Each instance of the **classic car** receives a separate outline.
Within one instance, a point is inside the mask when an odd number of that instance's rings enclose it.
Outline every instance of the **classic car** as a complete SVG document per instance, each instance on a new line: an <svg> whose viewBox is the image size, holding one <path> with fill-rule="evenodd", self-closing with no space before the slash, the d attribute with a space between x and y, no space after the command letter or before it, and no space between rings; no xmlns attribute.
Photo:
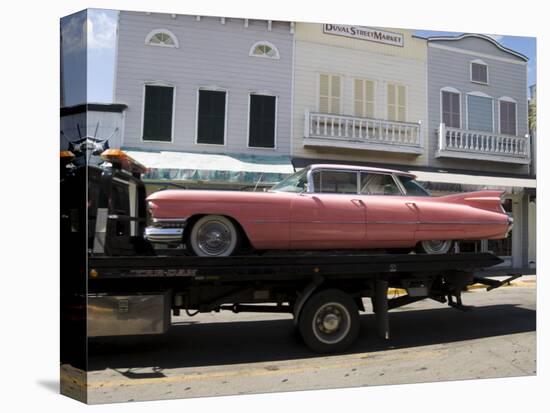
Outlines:
<svg viewBox="0 0 550 413"><path fill-rule="evenodd" d="M315 164L298 171L266 191L163 190L152 194L147 198L152 225L146 228L145 238L154 243L184 244L191 253L200 256L226 256L238 254L241 247L256 250L321 250L380 249L403 252L415 251L431 254L449 253L457 240L501 239L506 237L514 221L503 211L501 191L481 191L433 197L417 182L412 174L395 170L343 165Z"/></svg>

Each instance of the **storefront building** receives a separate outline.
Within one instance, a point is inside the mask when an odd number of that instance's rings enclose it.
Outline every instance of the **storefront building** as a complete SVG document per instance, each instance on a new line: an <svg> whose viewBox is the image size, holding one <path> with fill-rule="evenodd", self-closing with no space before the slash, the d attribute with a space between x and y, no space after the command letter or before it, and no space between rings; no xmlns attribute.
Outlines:
<svg viewBox="0 0 550 413"><path fill-rule="evenodd" d="M427 144L426 71L427 53L426 40L413 36L411 30L370 28L350 25L302 23L297 22L295 33L294 94L292 156L298 166L316 160L333 160L363 162L372 162L380 164L425 165L427 161Z"/></svg>
<svg viewBox="0 0 550 413"><path fill-rule="evenodd" d="M149 180L197 183L233 184L237 185L276 182L284 175L293 171L289 157L290 145L292 64L293 46L293 25L287 22L121 11L119 15L114 102L127 104L125 131L122 138L122 147L150 167ZM211 154L219 155L213 170ZM193 167L187 166L192 158Z"/></svg>
<svg viewBox="0 0 550 413"><path fill-rule="evenodd" d="M429 151L428 166L431 174L418 173L439 193L483 189L497 189L506 191L504 208L514 217L514 228L508 239L496 241L482 241L462 245L463 249L494 252L505 259L505 266L517 268L534 267L536 260L529 246L535 243L534 224L535 216L534 207L536 186L532 166L533 155L527 117L528 110L527 65L526 57L501 45L491 37L477 34L464 34L456 37L432 37L428 39L428 133Z"/></svg>

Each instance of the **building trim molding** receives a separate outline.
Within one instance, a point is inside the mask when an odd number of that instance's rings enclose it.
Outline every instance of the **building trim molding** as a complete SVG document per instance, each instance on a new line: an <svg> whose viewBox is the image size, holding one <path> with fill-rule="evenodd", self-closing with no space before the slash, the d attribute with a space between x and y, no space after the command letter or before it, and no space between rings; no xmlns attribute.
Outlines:
<svg viewBox="0 0 550 413"><path fill-rule="evenodd" d="M436 36L427 38L429 44L435 41L441 41L445 42L450 41L458 41L468 37L478 38L487 41L491 43L499 49L504 52L508 53L517 57L521 59L526 63L529 59L524 55L520 53L506 47L502 45L494 39L489 36L480 34L469 33L465 33L459 36Z"/></svg>
<svg viewBox="0 0 550 413"><path fill-rule="evenodd" d="M527 61L520 61L506 58L487 54L468 50L450 46L432 43L428 43L428 48L433 48L450 51L457 53L460 53L468 55L501 61L509 63L527 66Z"/></svg>

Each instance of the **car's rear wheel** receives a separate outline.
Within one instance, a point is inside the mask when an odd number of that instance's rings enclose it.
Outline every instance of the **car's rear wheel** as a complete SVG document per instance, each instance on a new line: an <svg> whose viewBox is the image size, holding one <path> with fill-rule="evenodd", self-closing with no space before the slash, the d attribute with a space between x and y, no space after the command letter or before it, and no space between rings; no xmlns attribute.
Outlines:
<svg viewBox="0 0 550 413"><path fill-rule="evenodd" d="M453 244L453 240L427 240L425 241L421 241L418 246L418 251L423 253L430 254L444 254L449 253L451 249Z"/></svg>
<svg viewBox="0 0 550 413"><path fill-rule="evenodd" d="M219 256L227 256L231 255L238 249L240 242L240 234L234 223L226 217L219 215L207 215L198 219L192 227L187 241L187 245L191 252L198 256L208 256L212 257Z"/></svg>

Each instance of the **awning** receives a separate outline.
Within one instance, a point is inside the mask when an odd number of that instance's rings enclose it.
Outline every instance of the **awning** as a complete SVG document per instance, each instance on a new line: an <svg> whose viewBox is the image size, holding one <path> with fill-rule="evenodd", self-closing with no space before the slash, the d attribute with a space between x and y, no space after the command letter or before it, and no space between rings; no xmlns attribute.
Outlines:
<svg viewBox="0 0 550 413"><path fill-rule="evenodd" d="M149 171L142 177L146 181L195 182L228 184L265 185L270 185L278 182L294 172L290 157L277 155L268 156L241 154L221 154L198 153L167 151L149 151L125 149L126 153L147 167Z"/></svg>
<svg viewBox="0 0 550 413"><path fill-rule="evenodd" d="M501 177L478 175L456 174L440 172L433 172L417 171L411 170L410 172L417 176L417 180L423 182L441 184L449 184L456 186L458 191L465 190L490 189L504 190L511 192L515 192L519 189L532 189L536 188L536 179L531 179L507 177Z"/></svg>

